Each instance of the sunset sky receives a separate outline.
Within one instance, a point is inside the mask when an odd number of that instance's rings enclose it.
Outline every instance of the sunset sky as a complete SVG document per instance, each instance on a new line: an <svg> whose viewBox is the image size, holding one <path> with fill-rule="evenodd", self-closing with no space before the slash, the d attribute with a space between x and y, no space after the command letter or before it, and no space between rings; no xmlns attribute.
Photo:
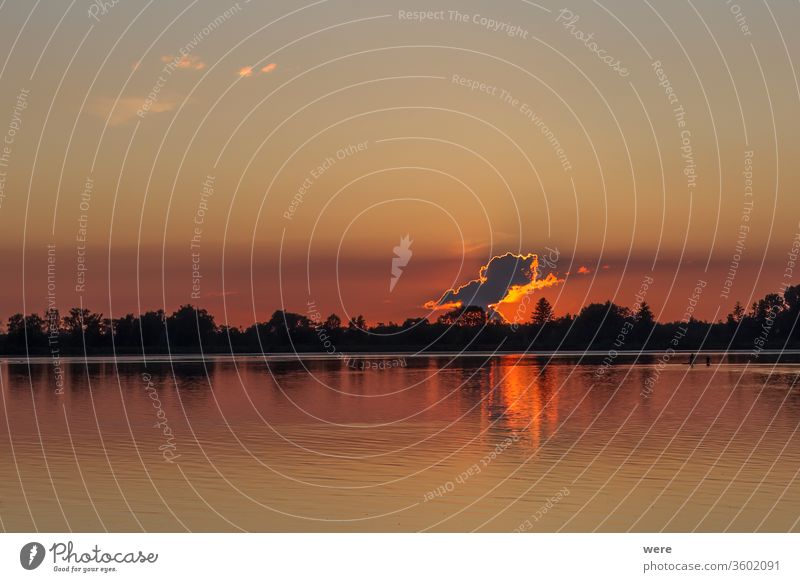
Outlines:
<svg viewBox="0 0 800 582"><path fill-rule="evenodd" d="M194 303L210 310L221 324L248 325L280 308L303 313L312 299L320 311L382 323L430 314L424 304L478 277L481 266L503 253L554 255L553 275L564 282L532 293L549 298L558 315L607 298L631 306L645 276L655 279L646 299L660 320L680 318L699 279L708 282L695 315L723 319L737 299L746 305L785 282L800 284L800 269L787 273L793 243L800 232L799 84L792 59L800 53L796 4L742 2L738 14L725 2L551 2L402 2L350 0L308 2L117 1L56 3L10 0L0 4L0 219L3 283L0 316L43 311L47 301L47 245L55 245L56 301L62 312L78 303L109 316ZM412 254L390 292L394 249L407 234ZM731 262L742 255L732 278Z"/></svg>

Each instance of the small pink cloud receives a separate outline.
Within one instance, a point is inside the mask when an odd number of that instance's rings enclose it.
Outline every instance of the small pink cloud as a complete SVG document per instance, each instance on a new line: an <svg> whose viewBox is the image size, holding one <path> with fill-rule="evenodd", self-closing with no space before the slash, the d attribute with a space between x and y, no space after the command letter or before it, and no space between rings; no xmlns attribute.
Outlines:
<svg viewBox="0 0 800 582"><path fill-rule="evenodd" d="M246 66L239 69L238 74L241 77L252 77L255 73L264 74L268 74L276 70L278 66L277 63L270 63L255 71L252 66Z"/></svg>
<svg viewBox="0 0 800 582"><path fill-rule="evenodd" d="M180 57L169 55L165 55L161 57L161 61L165 63L172 63L174 67L178 69L201 70L206 67L206 63L201 60L197 55L185 55Z"/></svg>
<svg viewBox="0 0 800 582"><path fill-rule="evenodd" d="M225 297L230 296L239 295L239 291L235 290L226 290L224 291L212 291L205 294L208 297Z"/></svg>

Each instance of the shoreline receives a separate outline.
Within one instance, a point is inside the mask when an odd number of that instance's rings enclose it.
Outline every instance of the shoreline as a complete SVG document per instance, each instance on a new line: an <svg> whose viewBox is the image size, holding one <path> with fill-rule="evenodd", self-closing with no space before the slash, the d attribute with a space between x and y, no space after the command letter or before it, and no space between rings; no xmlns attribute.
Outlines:
<svg viewBox="0 0 800 582"><path fill-rule="evenodd" d="M501 357L535 358L595 358L608 356L608 350L564 351L476 351L457 352L453 351L409 352L349 352L338 355L332 355L325 352L298 352L222 354L211 353L201 354L197 353L155 354L146 356L129 354L115 355L62 356L59 360L63 363L180 363L234 361L259 361L270 362L311 360L316 361L340 361L345 363L347 359L372 360L392 359L398 357L417 359L428 358L478 358ZM674 350L673 354L677 356L688 356L695 353L697 359L695 366L705 365L700 357L743 357L752 356L752 350ZM0 363L13 364L49 364L53 359L49 356L0 356ZM667 353L667 350L627 350L617 351L618 357L636 358L641 357L657 357ZM790 350L766 350L759 352L761 356L773 357L778 356L797 357L800 365L800 349ZM683 361L674 361L674 365L688 365Z"/></svg>

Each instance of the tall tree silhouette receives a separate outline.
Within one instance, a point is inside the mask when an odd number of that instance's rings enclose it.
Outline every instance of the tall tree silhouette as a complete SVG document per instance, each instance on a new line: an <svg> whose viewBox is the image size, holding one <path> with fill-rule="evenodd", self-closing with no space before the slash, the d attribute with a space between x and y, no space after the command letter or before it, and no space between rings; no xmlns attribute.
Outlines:
<svg viewBox="0 0 800 582"><path fill-rule="evenodd" d="M537 302L532 315L532 320L534 324L541 326L551 321L554 316L553 308L547 299L542 296Z"/></svg>
<svg viewBox="0 0 800 582"><path fill-rule="evenodd" d="M82 345L93 346L98 344L101 337L105 333L102 314L93 313L88 309L75 307L70 309L68 313L64 318L64 328L72 344L80 346Z"/></svg>
<svg viewBox="0 0 800 582"><path fill-rule="evenodd" d="M183 347L203 345L207 346L212 340L217 328L213 317L204 309L200 309L188 304L182 306L166 319L167 328L169 332L170 340L174 345Z"/></svg>
<svg viewBox="0 0 800 582"><path fill-rule="evenodd" d="M324 325L325 328L331 331L338 330L341 326L341 318L335 314L330 314L326 319Z"/></svg>

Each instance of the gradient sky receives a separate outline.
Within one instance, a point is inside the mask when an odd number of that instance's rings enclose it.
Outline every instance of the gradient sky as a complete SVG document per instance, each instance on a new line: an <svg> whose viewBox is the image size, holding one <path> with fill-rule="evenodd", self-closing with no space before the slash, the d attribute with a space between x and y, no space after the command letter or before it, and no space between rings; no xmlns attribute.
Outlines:
<svg viewBox="0 0 800 582"><path fill-rule="evenodd" d="M644 276L655 278L647 297L660 319L679 319L698 280L709 282L696 315L723 318L737 299L747 304L783 283L788 253L800 228L798 145L800 91L792 58L800 53L800 6L788 3L574 1L565 6L548 1L442 2L334 1L206 2L122 0L104 10L86 0L63 3L6 0L0 7L0 133L12 138L0 179L0 238L4 279L0 316L43 310L47 300L47 244L56 245L56 304L63 310L79 303L110 316L195 302L213 312L219 321L245 326L281 307L303 313L311 299L322 312L386 321L425 315L424 303L472 279L493 255L560 251L556 272L566 282L543 291L560 314L606 298L630 306ZM393 249L406 234L414 252L395 289L389 293ZM86 282L83 292L76 291L81 214L86 215ZM744 225L742 260L727 298L721 294ZM624 64L626 77L602 62L579 35L592 33L596 48ZM421 22L400 17L416 10L441 11L441 19ZM745 157L752 152L752 197L745 197ZM659 61L677 101L671 105L653 62ZM694 183L685 175L687 143L693 157ZM199 298L192 298L193 269L202 274ZM685 127L679 127L674 108L685 110ZM159 95L139 117L155 87ZM90 202L80 206L90 180Z"/></svg>

